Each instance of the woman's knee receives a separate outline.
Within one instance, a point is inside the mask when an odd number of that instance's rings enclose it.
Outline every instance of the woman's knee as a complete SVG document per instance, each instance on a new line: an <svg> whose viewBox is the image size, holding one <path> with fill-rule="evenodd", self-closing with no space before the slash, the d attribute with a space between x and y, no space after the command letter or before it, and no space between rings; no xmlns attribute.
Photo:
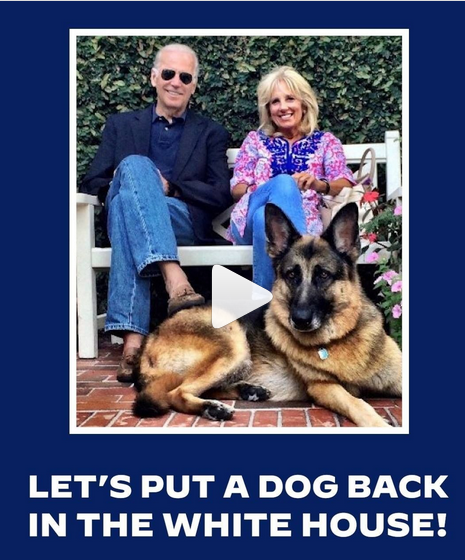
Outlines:
<svg viewBox="0 0 465 560"><path fill-rule="evenodd" d="M285 194L292 192L293 193L298 192L297 184L295 180L292 176L286 174L282 174L275 177L270 181L273 181L273 192L279 191Z"/></svg>

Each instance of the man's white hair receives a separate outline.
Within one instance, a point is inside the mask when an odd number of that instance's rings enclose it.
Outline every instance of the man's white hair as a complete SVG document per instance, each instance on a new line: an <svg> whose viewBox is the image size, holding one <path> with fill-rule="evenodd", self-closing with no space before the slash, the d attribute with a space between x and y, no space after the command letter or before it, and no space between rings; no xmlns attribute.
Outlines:
<svg viewBox="0 0 465 560"><path fill-rule="evenodd" d="M182 52L190 54L194 59L194 72L193 76L194 82L197 82L199 71L199 64L197 55L194 50L186 45L174 43L166 45L159 50L156 55L153 64L153 69L158 70L160 63L160 59L163 52L169 51Z"/></svg>

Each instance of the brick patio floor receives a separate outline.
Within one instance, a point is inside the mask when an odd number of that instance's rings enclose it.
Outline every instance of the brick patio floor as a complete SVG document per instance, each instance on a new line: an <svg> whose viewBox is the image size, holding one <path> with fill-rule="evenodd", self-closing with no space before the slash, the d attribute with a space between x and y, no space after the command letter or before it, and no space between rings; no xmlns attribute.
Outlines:
<svg viewBox="0 0 465 560"><path fill-rule="evenodd" d="M234 406L237 410L230 421L214 422L195 416L174 412L170 412L159 418L140 419L133 415L131 409L135 394L135 390L132 384L124 384L116 381L116 371L121 353L121 346L113 345L106 339L101 339L98 359L77 359L77 426L84 428L142 428L147 427L168 428L218 428L290 428L309 427L320 428L343 427L354 427L354 424L345 418L308 402L270 402L254 403L242 401L223 401ZM379 398L368 400L385 420L396 427L402 426L402 399Z"/></svg>

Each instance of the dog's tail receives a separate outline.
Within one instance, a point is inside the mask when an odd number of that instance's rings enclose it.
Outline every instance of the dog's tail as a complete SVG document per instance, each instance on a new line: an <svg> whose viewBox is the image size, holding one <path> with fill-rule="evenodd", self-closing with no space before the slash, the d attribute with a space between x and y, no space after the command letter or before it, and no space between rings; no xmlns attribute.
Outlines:
<svg viewBox="0 0 465 560"><path fill-rule="evenodd" d="M170 409L170 403L168 393L180 385L183 379L180 375L173 373L164 373L143 386L140 393L137 396L133 406L133 411L136 416L141 417L154 417L161 416Z"/></svg>

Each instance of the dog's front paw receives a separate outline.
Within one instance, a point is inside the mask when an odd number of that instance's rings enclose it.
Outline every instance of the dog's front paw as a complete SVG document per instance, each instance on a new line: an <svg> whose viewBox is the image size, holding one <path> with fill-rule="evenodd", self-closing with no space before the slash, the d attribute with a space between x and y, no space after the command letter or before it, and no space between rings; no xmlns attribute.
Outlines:
<svg viewBox="0 0 465 560"><path fill-rule="evenodd" d="M210 420L220 421L225 420L231 419L235 411L233 407L227 405L219 401L212 400L206 401L202 415L204 417Z"/></svg>
<svg viewBox="0 0 465 560"><path fill-rule="evenodd" d="M252 385L248 383L242 383L238 386L240 398L247 401L262 401L270 399L271 394L269 390L261 386L257 385Z"/></svg>

